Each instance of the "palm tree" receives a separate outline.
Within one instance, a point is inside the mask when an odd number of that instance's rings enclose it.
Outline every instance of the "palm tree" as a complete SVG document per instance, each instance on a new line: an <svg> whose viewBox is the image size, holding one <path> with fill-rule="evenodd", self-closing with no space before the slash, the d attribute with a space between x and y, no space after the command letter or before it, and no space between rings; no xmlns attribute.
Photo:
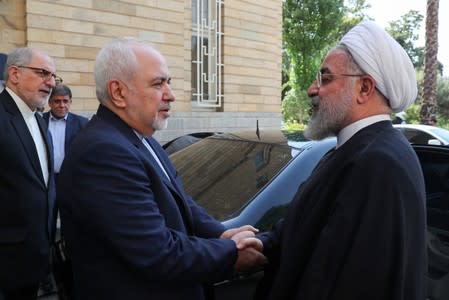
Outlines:
<svg viewBox="0 0 449 300"><path fill-rule="evenodd" d="M437 62L438 44L438 16L439 0L427 0L426 24L425 33L425 46L424 69L424 74L423 95L420 115L421 123L427 123L431 115L435 115L437 113L436 92L437 74L438 60Z"/></svg>

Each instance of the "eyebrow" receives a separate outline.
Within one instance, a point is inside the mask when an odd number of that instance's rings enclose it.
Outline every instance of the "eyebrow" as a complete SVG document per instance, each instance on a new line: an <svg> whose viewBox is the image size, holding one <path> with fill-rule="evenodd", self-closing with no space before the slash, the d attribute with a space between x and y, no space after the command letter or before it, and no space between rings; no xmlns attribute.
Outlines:
<svg viewBox="0 0 449 300"><path fill-rule="evenodd" d="M152 81L156 81L160 80L163 81L167 81L171 79L171 77L167 76L168 77L164 76L157 76L159 77L155 77Z"/></svg>

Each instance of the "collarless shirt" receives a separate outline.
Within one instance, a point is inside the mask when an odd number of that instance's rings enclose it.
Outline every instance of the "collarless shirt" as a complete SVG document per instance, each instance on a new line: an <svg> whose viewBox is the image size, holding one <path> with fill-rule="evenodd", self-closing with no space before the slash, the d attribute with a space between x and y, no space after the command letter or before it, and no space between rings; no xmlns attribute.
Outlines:
<svg viewBox="0 0 449 300"><path fill-rule="evenodd" d="M43 177L45 183L47 186L49 175L48 166L47 151L44 138L39 128L35 114L35 111L32 111L24 101L9 88L7 86L6 89L11 96L15 102L26 124L33 139L36 148Z"/></svg>
<svg viewBox="0 0 449 300"><path fill-rule="evenodd" d="M355 134L360 130L370 125L378 122L387 120L391 120L390 116L386 114L381 114L383 115L377 115L365 118L357 121L345 127L338 133L337 138L337 144L336 148L338 148L344 144L346 142Z"/></svg>
<svg viewBox="0 0 449 300"><path fill-rule="evenodd" d="M51 112L49 114L49 130L52 136L53 141L54 153L54 169L55 173L59 173L62 162L65 156L65 137L66 123L68 115L67 113L63 118L59 119L55 118Z"/></svg>

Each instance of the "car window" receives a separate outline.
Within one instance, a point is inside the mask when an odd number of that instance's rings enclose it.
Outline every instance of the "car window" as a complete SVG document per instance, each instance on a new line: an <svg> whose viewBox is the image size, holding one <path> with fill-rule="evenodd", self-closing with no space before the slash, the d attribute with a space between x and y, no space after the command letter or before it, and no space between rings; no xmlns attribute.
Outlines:
<svg viewBox="0 0 449 300"><path fill-rule="evenodd" d="M449 156L447 152L439 152L435 150L425 150L421 149L416 152L420 159L425 179L427 201L426 199L428 234L427 240L428 250L428 260L429 266L428 270L429 284L429 296L435 296L431 299L447 299L447 295L442 298L438 296L442 290L446 290L449 283Z"/></svg>
<svg viewBox="0 0 449 300"><path fill-rule="evenodd" d="M430 131L435 134L435 135L440 137L445 140L444 144L447 144L447 141L449 141L449 131L446 129L440 127L436 127L432 126L429 130Z"/></svg>
<svg viewBox="0 0 449 300"><path fill-rule="evenodd" d="M170 158L175 166L186 191L190 195L216 219L223 221L233 216L244 206L292 159L292 148L285 144L274 144L235 139L211 138L203 139L203 140L171 155Z"/></svg>
<svg viewBox="0 0 449 300"><path fill-rule="evenodd" d="M428 144L429 140L434 139L436 138L429 134L420 130L413 129L407 128L400 128L400 129L409 141L410 143L415 144Z"/></svg>

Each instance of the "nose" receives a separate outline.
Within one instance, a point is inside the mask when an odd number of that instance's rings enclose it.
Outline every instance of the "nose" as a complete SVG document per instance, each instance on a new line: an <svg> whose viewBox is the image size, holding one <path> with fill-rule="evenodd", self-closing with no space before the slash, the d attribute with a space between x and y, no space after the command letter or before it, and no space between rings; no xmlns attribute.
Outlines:
<svg viewBox="0 0 449 300"><path fill-rule="evenodd" d="M175 101L176 96L175 95L170 85L167 84L163 96L163 100L166 101L171 102Z"/></svg>
<svg viewBox="0 0 449 300"><path fill-rule="evenodd" d="M44 83L45 81L45 85L46 84L52 88L54 88L56 85L56 81L54 77L52 76L48 77L50 78L45 78Z"/></svg>
<svg viewBox="0 0 449 300"><path fill-rule="evenodd" d="M317 80L313 81L311 85L309 87L307 91L308 96L311 97L317 96L319 92L319 88L316 81Z"/></svg>

